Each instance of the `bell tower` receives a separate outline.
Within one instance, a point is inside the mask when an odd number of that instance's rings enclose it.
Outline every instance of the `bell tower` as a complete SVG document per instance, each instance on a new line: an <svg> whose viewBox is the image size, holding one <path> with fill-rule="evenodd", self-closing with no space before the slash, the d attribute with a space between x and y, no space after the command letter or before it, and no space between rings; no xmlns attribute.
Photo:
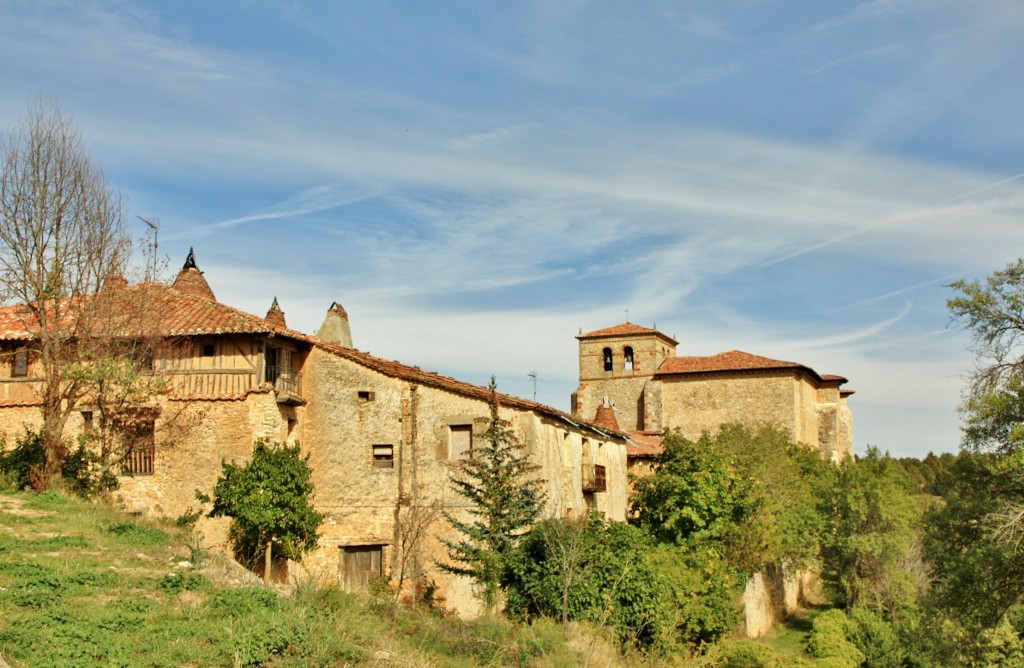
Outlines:
<svg viewBox="0 0 1024 668"><path fill-rule="evenodd" d="M573 414L584 419L593 420L599 408L609 402L614 409L618 424L625 431L641 431L651 426L645 399L646 390L655 372L665 359L674 356L678 342L656 330L628 322L576 336L579 343L579 386L573 398Z"/></svg>

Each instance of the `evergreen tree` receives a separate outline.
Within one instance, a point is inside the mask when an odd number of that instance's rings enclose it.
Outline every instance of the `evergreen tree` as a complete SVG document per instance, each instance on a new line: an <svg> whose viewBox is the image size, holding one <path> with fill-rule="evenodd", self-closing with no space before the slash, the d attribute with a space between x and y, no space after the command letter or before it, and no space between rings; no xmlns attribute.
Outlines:
<svg viewBox="0 0 1024 668"><path fill-rule="evenodd" d="M457 492L471 503L468 514L473 518L466 521L445 512L445 518L464 537L458 541L444 541L451 563L438 563L447 571L472 578L476 583L481 599L488 610L493 611L498 601L498 595L506 576L509 560L518 542L540 515L544 500L539 480L533 475L537 467L529 462L521 444L517 442L508 422L499 417L496 384L493 376L490 385L490 420L484 443L478 448L473 448L468 459L457 470L452 482Z"/></svg>
<svg viewBox="0 0 1024 668"><path fill-rule="evenodd" d="M323 515L314 510L311 504L313 490L307 458L301 457L299 446L291 447L261 439L255 443L251 461L243 466L227 462L222 463L223 471L215 486L213 507L209 516L231 516L232 520L229 536L237 554L245 563L254 564L261 555L264 559L264 579L269 580L272 559L300 559L304 553L316 546Z"/></svg>

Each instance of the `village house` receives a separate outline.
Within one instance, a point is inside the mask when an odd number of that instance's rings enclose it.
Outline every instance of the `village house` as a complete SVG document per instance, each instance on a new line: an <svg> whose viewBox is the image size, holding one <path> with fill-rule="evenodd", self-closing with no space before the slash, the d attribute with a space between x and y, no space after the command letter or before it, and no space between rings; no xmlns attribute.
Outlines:
<svg viewBox="0 0 1024 668"><path fill-rule="evenodd" d="M317 510L325 514L319 545L289 574L338 581L350 589L363 588L371 577L390 577L406 586L430 582L449 607L470 615L478 608L469 580L443 572L433 561L446 555L441 540L456 538L440 512L465 513L467 502L448 485L455 467L480 441L489 421L489 390L354 349L347 312L335 301L316 336L289 329L276 298L264 318L219 303L191 253L172 284L146 285L146 299L152 300L161 345L154 347L148 372L164 382L142 411L149 423L135 429L118 476L117 500L134 513L175 517L197 508L196 492L211 493L224 461L246 462L256 438L300 445L309 456ZM508 421L543 482L547 517L581 517L593 511L624 521L627 505L627 438L621 433L532 401L498 394L500 417ZM22 307L0 308L0 346L9 364L0 365L0 430L10 443L27 428L40 427L38 363L31 351L33 329ZM69 439L93 428L94 408L84 400L67 424ZM197 528L210 544L225 545L227 520L203 518ZM128 295L138 286L122 286Z"/></svg>

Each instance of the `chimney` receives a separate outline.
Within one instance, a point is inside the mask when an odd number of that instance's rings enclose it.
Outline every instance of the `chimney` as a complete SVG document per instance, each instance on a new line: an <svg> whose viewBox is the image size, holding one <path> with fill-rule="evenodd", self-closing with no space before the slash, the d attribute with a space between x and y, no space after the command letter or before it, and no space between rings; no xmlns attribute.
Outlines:
<svg viewBox="0 0 1024 668"><path fill-rule="evenodd" d="M614 408L606 395L602 405L598 407L593 423L598 426L615 431L621 431L617 422Z"/></svg>
<svg viewBox="0 0 1024 668"><path fill-rule="evenodd" d="M353 347L348 315L339 302L335 301L331 305L316 336L326 343L333 343L349 348Z"/></svg>
<svg viewBox="0 0 1024 668"><path fill-rule="evenodd" d="M270 324L281 327L286 327L285 317L284 313L280 307L277 299L275 295L272 305L265 316L265 320Z"/></svg>

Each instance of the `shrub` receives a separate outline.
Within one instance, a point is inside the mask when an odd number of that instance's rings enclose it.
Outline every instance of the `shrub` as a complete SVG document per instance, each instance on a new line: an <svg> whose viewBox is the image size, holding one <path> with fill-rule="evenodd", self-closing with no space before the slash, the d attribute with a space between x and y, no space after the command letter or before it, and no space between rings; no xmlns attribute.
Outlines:
<svg viewBox="0 0 1024 668"><path fill-rule="evenodd" d="M808 651L817 658L828 660L830 666L837 668L857 668L862 665L866 657L849 638L853 630L853 623L842 610L834 609L825 612L815 618L808 644Z"/></svg>

